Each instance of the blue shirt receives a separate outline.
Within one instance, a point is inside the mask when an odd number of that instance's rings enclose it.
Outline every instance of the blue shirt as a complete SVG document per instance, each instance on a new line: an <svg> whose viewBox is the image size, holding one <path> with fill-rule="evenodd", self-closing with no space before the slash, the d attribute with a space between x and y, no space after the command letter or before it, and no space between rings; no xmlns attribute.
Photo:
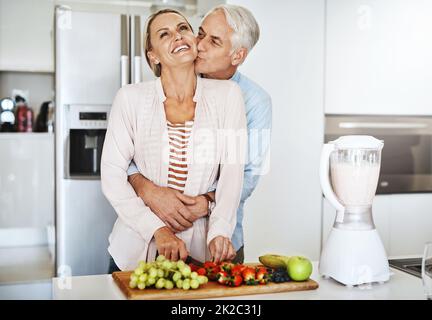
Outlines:
<svg viewBox="0 0 432 320"><path fill-rule="evenodd" d="M269 159L270 137L272 121L272 104L271 99L267 92L254 82L237 71L230 80L235 81L240 87L242 91L245 104L248 132L248 158L245 166L243 188L240 203L237 212L237 223L231 240L236 251L244 245L243 223L244 211L244 203L250 196L258 183L259 177L267 172L269 168ZM139 172L133 160L128 169L128 175L134 174Z"/></svg>
<svg viewBox="0 0 432 320"><path fill-rule="evenodd" d="M260 176L267 173L269 169L269 160L270 138L272 119L272 103L269 94L257 84L239 72L236 72L231 79L238 83L242 91L245 104L248 132L248 160L244 172L244 177L243 188L240 203L237 212L237 222L232 239L233 246L237 250L243 246L244 242L243 226L244 208L245 201L248 199L257 185Z"/></svg>

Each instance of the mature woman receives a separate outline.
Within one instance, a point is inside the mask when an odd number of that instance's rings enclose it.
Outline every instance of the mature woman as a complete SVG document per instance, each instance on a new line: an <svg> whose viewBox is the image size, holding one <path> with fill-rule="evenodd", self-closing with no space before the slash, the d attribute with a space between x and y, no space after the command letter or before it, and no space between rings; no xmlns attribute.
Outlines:
<svg viewBox="0 0 432 320"><path fill-rule="evenodd" d="M103 192L117 212L118 218L111 233L109 251L117 266L122 270L135 268L139 260L154 261L157 252L175 260L184 259L189 255L203 262L216 254L212 248L223 248L229 251L227 257L235 257L235 252L230 241L236 222L236 211L239 203L242 185L246 143L246 121L242 94L238 86L230 81L210 80L197 77L194 71L194 61L197 55L196 42L191 26L181 14L173 10L162 10L149 17L145 39L147 61L158 78L152 81L126 86L120 89L113 102L101 162L101 175ZM205 194L217 179L215 206L209 215L195 220L191 228L176 234L153 213L136 194L127 179L127 169L132 158L142 174L159 186L176 188L189 196Z"/></svg>

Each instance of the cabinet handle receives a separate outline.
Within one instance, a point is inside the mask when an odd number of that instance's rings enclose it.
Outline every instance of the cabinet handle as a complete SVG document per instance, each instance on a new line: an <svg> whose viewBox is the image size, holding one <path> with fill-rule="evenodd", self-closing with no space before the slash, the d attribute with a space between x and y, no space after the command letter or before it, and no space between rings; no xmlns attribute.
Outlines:
<svg viewBox="0 0 432 320"><path fill-rule="evenodd" d="M396 123L376 122L340 122L338 127L345 129L361 128L380 129L423 129L428 127L429 126L425 123Z"/></svg>

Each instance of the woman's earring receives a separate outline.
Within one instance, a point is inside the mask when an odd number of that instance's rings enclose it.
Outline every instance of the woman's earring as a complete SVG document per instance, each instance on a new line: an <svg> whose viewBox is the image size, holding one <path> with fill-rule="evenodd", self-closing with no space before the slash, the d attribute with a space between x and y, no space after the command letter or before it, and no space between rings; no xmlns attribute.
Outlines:
<svg viewBox="0 0 432 320"><path fill-rule="evenodd" d="M160 63L158 60L154 60L154 64L156 64L156 65Z"/></svg>

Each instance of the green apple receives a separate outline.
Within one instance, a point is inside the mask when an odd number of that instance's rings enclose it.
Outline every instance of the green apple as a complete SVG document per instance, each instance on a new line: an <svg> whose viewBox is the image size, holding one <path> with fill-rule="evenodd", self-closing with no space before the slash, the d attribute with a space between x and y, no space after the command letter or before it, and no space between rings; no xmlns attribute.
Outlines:
<svg viewBox="0 0 432 320"><path fill-rule="evenodd" d="M287 271L290 278L295 281L304 281L308 279L312 273L312 265L309 259L299 256L293 256L288 260L287 265Z"/></svg>

